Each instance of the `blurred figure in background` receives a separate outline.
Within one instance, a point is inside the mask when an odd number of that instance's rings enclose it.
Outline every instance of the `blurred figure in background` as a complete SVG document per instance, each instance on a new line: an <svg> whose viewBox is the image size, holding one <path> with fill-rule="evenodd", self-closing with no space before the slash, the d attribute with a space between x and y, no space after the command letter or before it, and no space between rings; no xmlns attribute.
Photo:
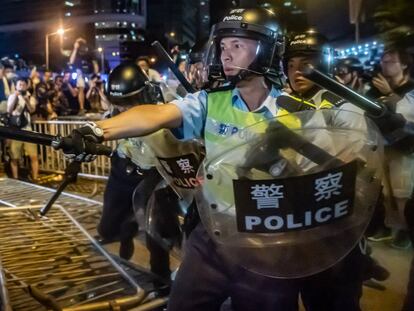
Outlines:
<svg viewBox="0 0 414 311"><path fill-rule="evenodd" d="M414 180L414 163L409 156L404 155L398 150L392 147L386 148L385 174L389 185L384 188L385 201L386 211L380 211L382 223L376 233L368 238L371 241L376 242L392 240L391 246L398 249L406 249L410 247L410 242L403 215L403 211L407 200L411 197L414 188L413 184ZM392 48L385 51L381 59L381 72L372 79L373 88L367 93L367 96L379 100L388 107L391 111L401 113L409 120L412 113L409 109L404 109L400 101L405 94L414 89L414 82L412 81L409 73L413 62L412 56L402 49Z"/></svg>
<svg viewBox="0 0 414 311"><path fill-rule="evenodd" d="M106 111L108 110L110 104L104 93L104 85L99 75L95 74L94 74L90 77L89 84L89 88L86 94L86 99L90 102L91 112L95 112L96 113Z"/></svg>
<svg viewBox="0 0 414 311"><path fill-rule="evenodd" d="M144 56L141 57L140 57L136 60L136 64L145 72L151 82L160 82L162 81L161 76L155 69L150 68L150 62L148 57Z"/></svg>
<svg viewBox="0 0 414 311"><path fill-rule="evenodd" d="M98 62L94 59L92 55L89 51L86 40L82 38L78 38L75 42L69 61L69 65L76 71L77 77L76 86L78 90L78 95L79 108L78 115L84 115L86 111L85 108L85 89L86 85L85 80L85 75L89 73L99 73L99 67Z"/></svg>
<svg viewBox="0 0 414 311"><path fill-rule="evenodd" d="M80 109L80 105L78 99L78 95L79 91L77 87L73 84L71 77L71 72L66 70L63 75L62 82L61 90L67 99L68 100L69 106L70 114L76 114Z"/></svg>
<svg viewBox="0 0 414 311"><path fill-rule="evenodd" d="M381 72L376 75L372 78L372 88L367 92L367 96L373 99L377 99L383 97L383 102L393 111L395 111L395 104L402 99L406 93L414 89L414 82L410 76L410 72L413 62L412 56L402 49L393 47L384 51L380 62Z"/></svg>
<svg viewBox="0 0 414 311"><path fill-rule="evenodd" d="M9 95L15 92L15 81L17 78L17 76L14 70L14 66L9 63L5 63L4 65L3 63L4 68L3 71L4 77L5 77L7 82L7 86L10 91Z"/></svg>
<svg viewBox="0 0 414 311"><path fill-rule="evenodd" d="M335 77L338 81L357 92L361 94L365 93L364 84L363 80L361 76L364 69L362 63L357 58L350 57L342 59L339 59L335 67Z"/></svg>
<svg viewBox="0 0 414 311"><path fill-rule="evenodd" d="M7 79L4 74L4 67L0 62L0 113L4 113L7 112L7 99L9 96L11 92L10 93L10 88Z"/></svg>
<svg viewBox="0 0 414 311"><path fill-rule="evenodd" d="M50 114L54 111L51 111L51 103L55 93L55 86L52 80L52 72L46 69L42 77L39 76L39 80L37 82L38 75L31 79L34 86L34 91L33 95L37 99L36 115L41 118L49 120L50 118Z"/></svg>

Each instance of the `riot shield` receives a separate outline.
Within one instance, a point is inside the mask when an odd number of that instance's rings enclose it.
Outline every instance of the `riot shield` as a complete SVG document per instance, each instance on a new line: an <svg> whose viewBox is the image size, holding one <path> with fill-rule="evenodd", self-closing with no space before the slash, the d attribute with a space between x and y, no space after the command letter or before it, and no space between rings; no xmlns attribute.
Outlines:
<svg viewBox="0 0 414 311"><path fill-rule="evenodd" d="M207 146L207 158L198 172L199 185L196 197L201 219L206 229L231 261L251 271L267 276L279 278L294 278L315 274L332 266L349 253L359 241L369 222L380 191L383 148L381 135L373 123L362 115L353 112L334 110L318 110L301 112L262 122L242 130L228 138L219 146L214 146L214 154L211 158Z"/></svg>
<svg viewBox="0 0 414 311"><path fill-rule="evenodd" d="M197 171L201 162L204 158L204 147L199 140L180 141L168 130L164 129L150 135L141 138L144 143L150 147L156 158L156 166L161 175L177 194L181 201L180 203L185 214L186 208L193 202L194 190L198 185L198 181L196 177Z"/></svg>
<svg viewBox="0 0 414 311"><path fill-rule="evenodd" d="M180 206L180 202L173 191L167 184L165 180L161 180L152 193L148 201L145 212L145 223L146 231L159 246L166 251L172 253L177 258L182 258L181 247L184 238L182 230L185 215Z"/></svg>

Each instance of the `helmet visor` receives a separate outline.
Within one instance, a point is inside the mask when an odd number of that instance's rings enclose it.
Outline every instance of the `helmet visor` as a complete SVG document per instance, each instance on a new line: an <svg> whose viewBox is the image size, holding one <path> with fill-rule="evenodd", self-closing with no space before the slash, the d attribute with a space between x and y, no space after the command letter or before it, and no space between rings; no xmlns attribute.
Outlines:
<svg viewBox="0 0 414 311"><path fill-rule="evenodd" d="M263 54L264 47L262 42L258 40L236 36L228 36L230 37L217 38L211 37L209 42L205 60L205 67L208 68L208 74L209 78L214 80L221 79L227 79L230 77L239 75L242 70L246 70L252 73L261 74L261 72L255 70L251 65L256 62L261 54Z"/></svg>

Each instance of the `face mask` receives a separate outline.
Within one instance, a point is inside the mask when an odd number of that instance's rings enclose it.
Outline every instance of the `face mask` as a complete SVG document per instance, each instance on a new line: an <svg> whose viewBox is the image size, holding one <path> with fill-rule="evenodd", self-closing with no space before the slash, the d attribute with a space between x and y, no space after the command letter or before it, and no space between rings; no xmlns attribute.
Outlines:
<svg viewBox="0 0 414 311"><path fill-rule="evenodd" d="M12 72L8 72L7 74L6 72L6 77L8 80L12 80L14 78L14 74Z"/></svg>

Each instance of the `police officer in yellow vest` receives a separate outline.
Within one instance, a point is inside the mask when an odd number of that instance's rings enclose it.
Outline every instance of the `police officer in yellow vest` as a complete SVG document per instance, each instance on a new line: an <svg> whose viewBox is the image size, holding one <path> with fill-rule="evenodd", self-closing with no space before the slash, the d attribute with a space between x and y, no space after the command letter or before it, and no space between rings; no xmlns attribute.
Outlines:
<svg viewBox="0 0 414 311"><path fill-rule="evenodd" d="M281 58L284 48L284 39L277 21L275 12L267 9L240 9L232 9L211 31L207 61L210 76L225 78L229 83L228 87L210 92L203 91L188 95L183 99L168 104L155 106L141 105L111 119L97 122L96 126L78 129L84 139L98 143L107 140L147 135L163 128L170 128L177 138L186 140L201 139L205 142L207 159L215 152L215 146L225 143L224 139L252 124L278 116L289 114L290 110L287 104L283 107L278 105L277 100L281 95L282 80ZM168 310L219 310L223 302L230 296L233 310L275 310L298 311L298 296L304 279L279 279L262 276L249 271L237 265L219 248L200 223L192 233L186 247L185 256L172 288ZM358 310L350 308L342 309L329 306L319 309L309 305L307 310ZM181 169L188 171L195 170L193 168L181 162Z"/></svg>
<svg viewBox="0 0 414 311"><path fill-rule="evenodd" d="M289 85L292 91L291 95L301 100L308 101L315 104L319 108L327 108L338 107L343 104L343 100L337 96L327 91L322 89L309 80L303 77L301 72L306 65L310 64L325 73L329 74L331 69L331 64L333 60L333 54L327 40L324 36L313 29L312 29L292 35L287 44L286 51L284 55L284 68L288 79Z"/></svg>
<svg viewBox="0 0 414 311"><path fill-rule="evenodd" d="M333 57L332 50L329 45L327 38L313 29L292 35L287 45L284 60L285 70L292 93L290 95L299 101L304 101L314 105L316 109L341 108L341 116L335 120L335 124L345 123L351 126L360 126L353 117L353 111L362 114L362 110L315 84L303 76L301 71L308 63L326 74L330 74ZM362 294L362 284L364 280L372 278L379 280L383 280L388 277L388 272L366 253L364 239L346 258L333 268L305 279L301 293L305 306L311 305L318 310L338 310L338 303L342 304L343 310L359 310L359 300Z"/></svg>

